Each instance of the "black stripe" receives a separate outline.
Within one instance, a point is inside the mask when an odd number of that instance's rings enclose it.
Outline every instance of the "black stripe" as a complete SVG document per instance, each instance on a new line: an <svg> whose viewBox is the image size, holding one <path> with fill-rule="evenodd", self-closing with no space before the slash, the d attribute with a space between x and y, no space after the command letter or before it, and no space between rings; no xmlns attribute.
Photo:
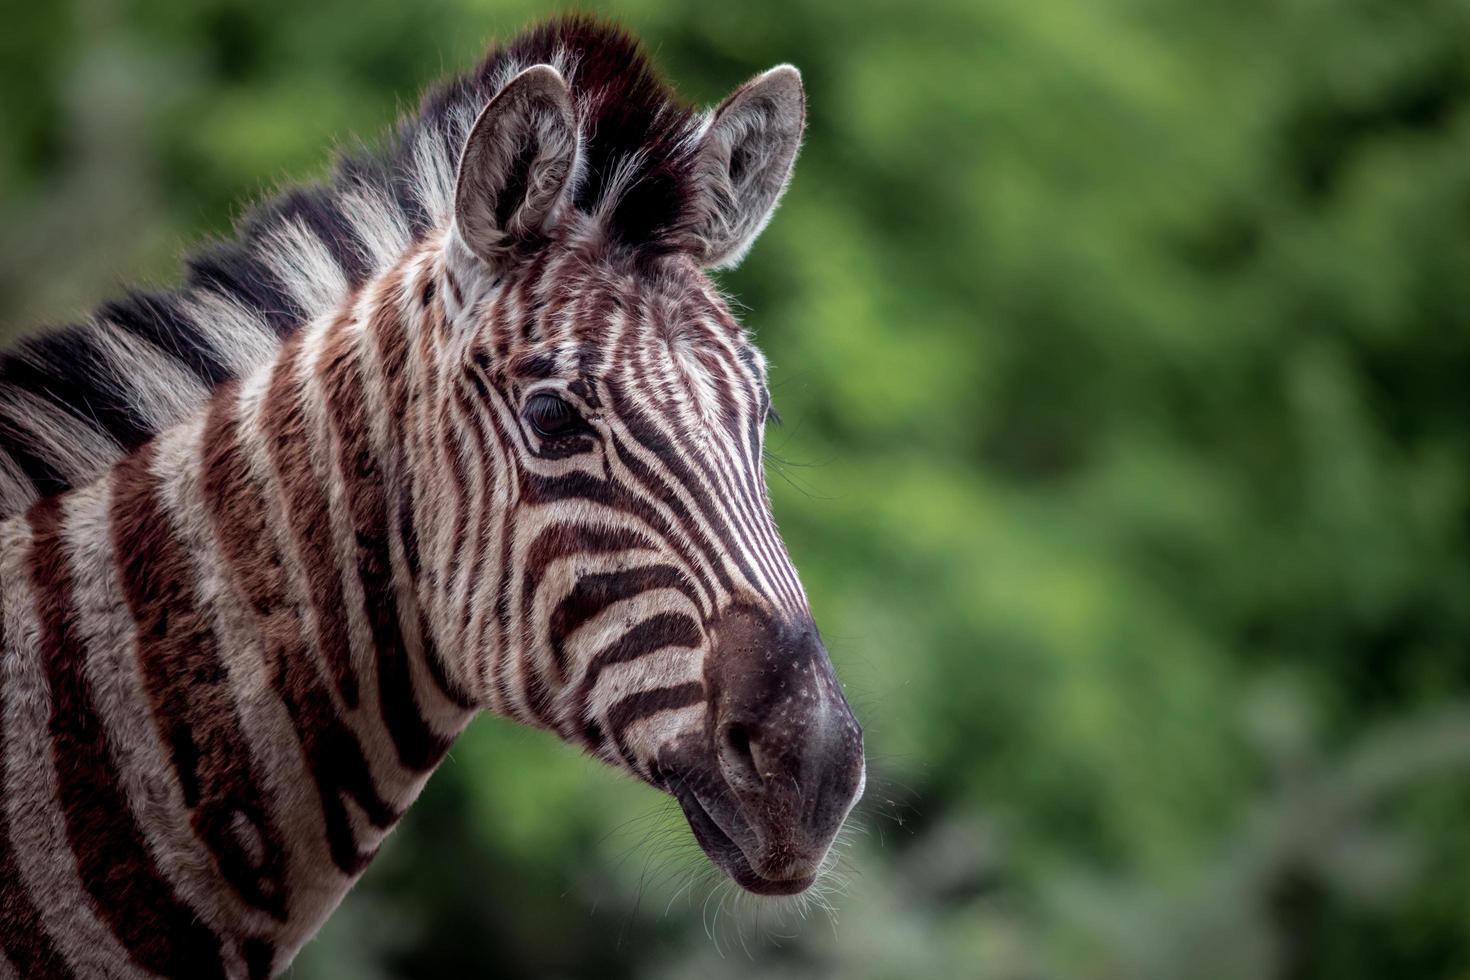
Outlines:
<svg viewBox="0 0 1470 980"><path fill-rule="evenodd" d="M583 725L580 733L592 751L599 749L605 737L601 727L592 715L590 704L591 696L601 672L609 666L632 661L668 647L696 648L702 640L700 628L690 617L677 613L660 613L640 623L599 651L592 657L572 703L575 718Z"/></svg>
<svg viewBox="0 0 1470 980"><path fill-rule="evenodd" d="M291 220L298 220L313 232L326 248L352 286L359 286L365 282L373 270L367 251L350 223L344 216L335 199L314 189L294 188L272 203L254 220L262 226L277 226Z"/></svg>
<svg viewBox="0 0 1470 980"><path fill-rule="evenodd" d="M696 681L679 685L652 689L633 693L614 703L606 712L606 725L619 752L635 772L643 773L625 739L626 730L636 722L662 711L686 707L703 702L705 698L704 686Z"/></svg>
<svg viewBox="0 0 1470 980"><path fill-rule="evenodd" d="M124 299L104 305L99 312L99 316L138 337L180 362L211 388L231 379L233 373L184 311L176 297L164 294L135 293Z"/></svg>
<svg viewBox="0 0 1470 980"><path fill-rule="evenodd" d="M121 784L106 733L82 669L86 654L76 630L71 577L62 535L62 508L57 498L39 503L31 512L32 536L30 574L40 630L41 657L52 697L50 728L59 802L64 813L68 840L82 883L93 900L98 913L140 968L171 977L225 978L219 939L192 909L179 900L151 856Z"/></svg>
<svg viewBox="0 0 1470 980"><path fill-rule="evenodd" d="M51 335L21 346L0 364L0 373L9 382L56 406L90 429L101 428L126 449L134 448L152 436L152 431L130 407L134 392L125 386L128 380L122 369L110 362L93 341L91 328L74 328L62 334Z"/></svg>
<svg viewBox="0 0 1470 980"><path fill-rule="evenodd" d="M248 974L248 980L269 980L275 952L271 943L263 939L257 938L249 938L242 944L242 952L246 963Z"/></svg>
<svg viewBox="0 0 1470 980"><path fill-rule="evenodd" d="M26 432L0 417L0 445L35 488L40 498L64 491L71 486L69 479L60 471L54 468L45 460L30 450Z"/></svg>
<svg viewBox="0 0 1470 980"><path fill-rule="evenodd" d="M566 683L567 664L564 646L567 639L579 628L607 608L617 603L656 589L674 589L685 595L695 607L699 606L689 589L685 576L673 565L659 564L615 573L582 575L576 581L571 592L559 602L549 617L548 630L557 682Z"/></svg>
<svg viewBox="0 0 1470 980"><path fill-rule="evenodd" d="M234 299L250 311L265 318L269 325L282 337L290 335L305 318L305 314L281 282L265 263L240 243L223 242L188 260L191 283Z"/></svg>

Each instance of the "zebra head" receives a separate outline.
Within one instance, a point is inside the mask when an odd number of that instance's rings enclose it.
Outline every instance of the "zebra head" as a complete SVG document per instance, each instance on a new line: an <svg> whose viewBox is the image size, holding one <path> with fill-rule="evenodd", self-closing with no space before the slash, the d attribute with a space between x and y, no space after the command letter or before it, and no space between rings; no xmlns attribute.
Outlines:
<svg viewBox="0 0 1470 980"><path fill-rule="evenodd" d="M452 225L443 240L434 291L446 337L436 425L452 433L464 515L424 551L444 589L439 620L455 623L448 646L469 663L469 683L487 708L545 728L674 795L707 856L742 887L761 894L796 894L810 885L865 780L861 729L849 710L772 517L762 467L762 439L771 406L764 360L704 271L736 263L768 219L787 183L804 125L804 96L798 72L782 65L745 84L708 115L665 113L634 134L609 132L605 105L597 133L581 129L594 82L565 80L578 66L539 64L516 73L468 129L455 186ZM614 138L641 142L616 168L588 165L589 144ZM616 230L661 221L656 248Z"/></svg>

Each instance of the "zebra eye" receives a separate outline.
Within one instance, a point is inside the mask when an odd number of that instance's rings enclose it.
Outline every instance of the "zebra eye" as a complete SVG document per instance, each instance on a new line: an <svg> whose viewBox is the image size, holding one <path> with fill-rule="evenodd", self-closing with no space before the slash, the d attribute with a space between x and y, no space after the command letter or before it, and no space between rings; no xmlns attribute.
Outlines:
<svg viewBox="0 0 1470 980"><path fill-rule="evenodd" d="M577 411L566 401L554 394L548 393L541 393L534 396L527 402L523 414L526 421L539 436L547 439L567 435L580 430L584 423Z"/></svg>

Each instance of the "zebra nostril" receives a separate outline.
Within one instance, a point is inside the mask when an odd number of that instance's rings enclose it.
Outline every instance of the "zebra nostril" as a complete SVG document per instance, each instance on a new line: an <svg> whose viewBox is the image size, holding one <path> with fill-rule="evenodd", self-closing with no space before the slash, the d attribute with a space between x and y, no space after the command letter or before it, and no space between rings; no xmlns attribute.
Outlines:
<svg viewBox="0 0 1470 980"><path fill-rule="evenodd" d="M720 742L720 757L728 779L745 784L751 788L758 788L763 781L756 758L756 752L752 743L749 730L745 726L734 723L724 725Z"/></svg>

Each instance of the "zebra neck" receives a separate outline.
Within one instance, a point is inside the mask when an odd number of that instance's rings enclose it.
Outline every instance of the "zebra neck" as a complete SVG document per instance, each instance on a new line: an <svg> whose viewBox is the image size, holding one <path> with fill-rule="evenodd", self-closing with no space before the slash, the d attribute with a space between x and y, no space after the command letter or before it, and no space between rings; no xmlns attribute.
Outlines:
<svg viewBox="0 0 1470 980"><path fill-rule="evenodd" d="M400 580L413 590L417 619L426 649L425 661L439 691L461 706L489 705L497 658L486 653L486 644L499 644L500 605L476 598L500 593L496 581L502 565L491 552L511 544L514 482L504 445L486 432L482 417L490 408L483 390L473 390L463 362L480 358L464 350L462 339L454 337L446 304L463 305L466 293L434 247L404 262L400 277L390 277L383 294L399 300L374 303L364 312L356 349L360 364L379 381L385 418L370 427L386 469L390 474L394 558L401 563Z"/></svg>
<svg viewBox="0 0 1470 980"><path fill-rule="evenodd" d="M156 438L87 487L41 503L0 527L5 684L0 687L5 821L0 821L0 900L29 914L48 950L80 973L258 977L282 968L355 880L471 714L426 637L392 501L399 472L383 437L386 408L357 316L348 312L290 342L261 374L217 392L201 415Z"/></svg>
<svg viewBox="0 0 1470 980"><path fill-rule="evenodd" d="M238 606L245 614L314 783L330 865L326 877L358 873L472 714L473 704L437 652L416 595L415 534L405 518L410 479L391 396L396 366L382 362L380 342L388 321L399 324L392 281L369 287L368 300L346 306L336 318L286 345L269 373L214 401L200 433L200 490Z"/></svg>

